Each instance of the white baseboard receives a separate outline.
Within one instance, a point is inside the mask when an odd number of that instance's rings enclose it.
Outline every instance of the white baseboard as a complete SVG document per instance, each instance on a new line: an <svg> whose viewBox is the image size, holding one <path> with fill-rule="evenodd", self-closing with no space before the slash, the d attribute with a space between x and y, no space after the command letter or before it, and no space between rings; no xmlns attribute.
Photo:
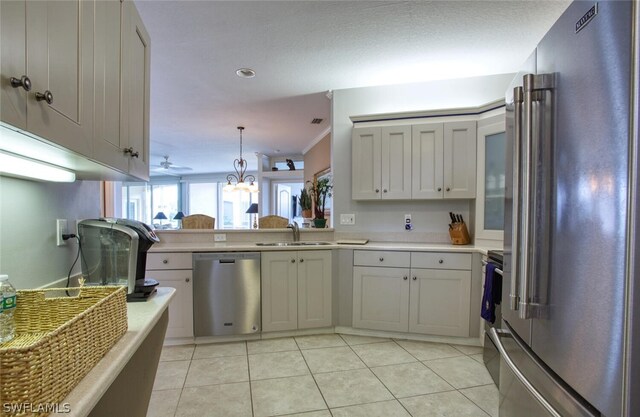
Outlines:
<svg viewBox="0 0 640 417"><path fill-rule="evenodd" d="M483 338L469 337L454 337L425 335L410 333L369 330L367 329L359 329L343 326L332 327L311 329L303 329L287 331L270 332L258 334L225 336L198 337L192 338L166 338L164 342L164 346L170 346L194 344L203 344L261 340L288 337L327 334L344 334L410 340L473 346L483 346Z"/></svg>
<svg viewBox="0 0 640 417"><path fill-rule="evenodd" d="M452 344L472 346L482 346L483 340L476 337L460 337L440 336L426 335L411 333L369 330L367 329L359 329L343 326L338 326L334 329L336 333L365 336L400 339L421 341Z"/></svg>

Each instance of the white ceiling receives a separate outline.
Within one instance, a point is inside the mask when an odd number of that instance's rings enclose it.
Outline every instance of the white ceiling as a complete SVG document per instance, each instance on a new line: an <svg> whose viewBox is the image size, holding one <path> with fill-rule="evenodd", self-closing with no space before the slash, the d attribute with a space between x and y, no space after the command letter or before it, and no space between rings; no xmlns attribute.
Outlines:
<svg viewBox="0 0 640 417"><path fill-rule="evenodd" d="M393 2L341 1L164 1L137 0L136 4L151 38L151 163L157 165L166 153L175 164L194 168L190 173L229 172L239 151L238 125L244 125L244 156L255 170L254 151L270 155L299 154L330 126L330 102L326 95L327 90L416 82L515 72L547 30L566 8L570 1L409 1ZM241 67L253 68L257 74L254 79L240 79L234 72ZM315 117L325 119L319 126L309 123Z"/></svg>

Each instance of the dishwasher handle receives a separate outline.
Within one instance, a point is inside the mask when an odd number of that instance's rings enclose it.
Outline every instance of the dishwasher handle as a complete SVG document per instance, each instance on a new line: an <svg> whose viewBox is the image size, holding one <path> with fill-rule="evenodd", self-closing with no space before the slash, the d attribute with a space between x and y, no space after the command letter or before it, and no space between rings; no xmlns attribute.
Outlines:
<svg viewBox="0 0 640 417"><path fill-rule="evenodd" d="M193 254L193 259L194 263L197 261L218 261L221 263L230 263L232 264L240 260L260 260L261 256L260 252L197 252Z"/></svg>

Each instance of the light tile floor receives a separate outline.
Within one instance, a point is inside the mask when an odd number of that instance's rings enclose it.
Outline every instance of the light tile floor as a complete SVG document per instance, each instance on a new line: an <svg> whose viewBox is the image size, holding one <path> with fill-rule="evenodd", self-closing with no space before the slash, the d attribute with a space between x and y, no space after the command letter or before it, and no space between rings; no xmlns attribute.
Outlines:
<svg viewBox="0 0 640 417"><path fill-rule="evenodd" d="M336 334L206 345L174 346L163 348L147 417L217 417L256 417L279 416L330 417L454 416L459 417L498 417L498 392L482 363L482 348L474 347Z"/></svg>

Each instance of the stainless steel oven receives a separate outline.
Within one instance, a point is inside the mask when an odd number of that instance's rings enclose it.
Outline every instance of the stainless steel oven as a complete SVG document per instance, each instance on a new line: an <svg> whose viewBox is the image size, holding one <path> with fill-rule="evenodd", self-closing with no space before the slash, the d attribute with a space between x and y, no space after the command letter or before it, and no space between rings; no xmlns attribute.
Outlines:
<svg viewBox="0 0 640 417"><path fill-rule="evenodd" d="M490 330L492 327L501 328L501 303L496 303L495 315L496 319L495 323L490 323L484 319L485 326L483 359L484 363L496 386L499 386L500 366L500 354L495 344L489 335ZM494 273L501 279L503 272L503 251L492 251L488 251L487 261L483 261L483 284L485 280L486 266L487 263L491 263L495 266Z"/></svg>

